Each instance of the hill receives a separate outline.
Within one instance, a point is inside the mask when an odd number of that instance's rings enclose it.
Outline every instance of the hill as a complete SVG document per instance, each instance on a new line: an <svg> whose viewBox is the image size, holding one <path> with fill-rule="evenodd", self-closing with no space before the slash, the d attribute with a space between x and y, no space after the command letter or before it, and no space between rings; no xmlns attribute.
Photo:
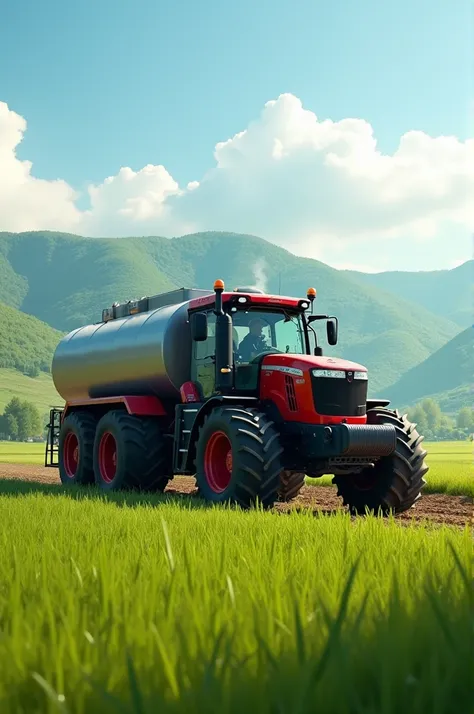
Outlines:
<svg viewBox="0 0 474 714"><path fill-rule="evenodd" d="M433 397L439 402L442 409L448 413L453 413L463 406L472 406L473 356L473 328L470 327L459 334L431 356L415 367L410 370L386 391L388 397L404 407L410 406L426 397Z"/></svg>
<svg viewBox="0 0 474 714"><path fill-rule="evenodd" d="M50 373L52 355L62 333L34 317L0 302L0 368L9 368L14 369L32 377L38 376L40 372Z"/></svg>
<svg viewBox="0 0 474 714"><path fill-rule="evenodd" d="M0 414L13 395L35 403L42 417L52 405L62 404L62 400L56 392L50 373L52 355L62 333L33 317L0 302Z"/></svg>
<svg viewBox="0 0 474 714"><path fill-rule="evenodd" d="M451 270L408 272L395 271L372 274L367 274L350 271L344 271L347 275L363 284L372 285L385 291L423 306L438 315L449 319L464 328L471 326L474 295L474 260L470 260Z"/></svg>
<svg viewBox="0 0 474 714"><path fill-rule="evenodd" d="M12 369L0 369L0 414L3 413L5 407L12 397L18 397L23 400L31 402L37 407L42 418L47 414L51 406L61 406L64 402L62 398L58 395L51 377L49 374L41 373L38 377L32 378Z"/></svg>
<svg viewBox="0 0 474 714"><path fill-rule="evenodd" d="M94 239L49 232L0 234L1 273L7 278L0 286L0 300L31 314L60 330L70 330L77 326L100 319L102 308L115 302L171 289L180 286L211 287L216 277L222 277L230 288L240 284L258 284L268 291L305 296L307 286L314 285L318 289L317 311L328 311L340 318L340 344L337 349L337 355L356 357L369 367L371 392L379 392L451 339L461 329L452 320L438 317L424 307L417 305L317 261L297 257L285 250L254 236L226 233L201 233L170 239L159 237L108 239Z"/></svg>

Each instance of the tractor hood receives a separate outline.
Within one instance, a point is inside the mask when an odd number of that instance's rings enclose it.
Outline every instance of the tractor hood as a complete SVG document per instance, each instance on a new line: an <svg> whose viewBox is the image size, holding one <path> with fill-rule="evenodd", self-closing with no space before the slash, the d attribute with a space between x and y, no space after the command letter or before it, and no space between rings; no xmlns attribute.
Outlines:
<svg viewBox="0 0 474 714"><path fill-rule="evenodd" d="M354 362L332 357L288 354L266 354L261 363L260 398L264 403L273 403L284 423L299 422L309 424L332 424L342 422L364 424L366 420L366 403L368 384L368 375L365 367Z"/></svg>
<svg viewBox="0 0 474 714"><path fill-rule="evenodd" d="M268 371L272 370L284 372L295 376L302 375L312 369L351 371L353 372L358 371L367 372L367 367L354 362L338 358L322 356L300 355L283 354L277 353L264 356L262 363L262 369Z"/></svg>

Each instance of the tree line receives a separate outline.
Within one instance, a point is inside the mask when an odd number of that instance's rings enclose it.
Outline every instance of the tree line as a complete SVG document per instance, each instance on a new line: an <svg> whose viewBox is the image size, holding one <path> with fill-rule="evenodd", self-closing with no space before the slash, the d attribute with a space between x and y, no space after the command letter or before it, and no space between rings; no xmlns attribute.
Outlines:
<svg viewBox="0 0 474 714"><path fill-rule="evenodd" d="M45 436L45 426L49 419L49 415L46 415L42 418L38 410L34 404L26 400L21 400L17 397L13 397L5 407L3 414L0 414L0 438L15 441L25 441L29 438Z"/></svg>
<svg viewBox="0 0 474 714"><path fill-rule="evenodd" d="M426 398L408 411L408 418L417 424L417 430L424 435L427 440L464 440L471 437L474 431L474 410L467 406L460 409L454 417L443 413L440 406L434 399Z"/></svg>

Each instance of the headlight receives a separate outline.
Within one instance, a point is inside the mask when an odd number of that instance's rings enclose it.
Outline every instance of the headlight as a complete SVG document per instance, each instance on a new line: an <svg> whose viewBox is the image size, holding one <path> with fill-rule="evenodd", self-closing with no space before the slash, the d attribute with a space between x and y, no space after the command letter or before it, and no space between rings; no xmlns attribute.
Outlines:
<svg viewBox="0 0 474 714"><path fill-rule="evenodd" d="M312 372L313 376L318 377L329 378L333 378L346 379L346 372L342 370L335 370L314 369ZM356 380L368 380L368 373L365 371L355 371L353 377Z"/></svg>
<svg viewBox="0 0 474 714"><path fill-rule="evenodd" d="M344 371L340 370L333 370L315 369L311 372L315 377L338 378L344 379L346 375Z"/></svg>

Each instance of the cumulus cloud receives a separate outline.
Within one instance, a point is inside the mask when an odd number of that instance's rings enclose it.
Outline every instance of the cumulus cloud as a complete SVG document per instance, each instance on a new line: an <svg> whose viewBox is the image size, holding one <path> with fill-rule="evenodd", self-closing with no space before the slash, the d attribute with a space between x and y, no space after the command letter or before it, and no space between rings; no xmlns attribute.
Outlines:
<svg viewBox="0 0 474 714"><path fill-rule="evenodd" d="M474 140L461 141L455 137L431 137L417 130L404 134L392 156L381 153L369 122L351 117L337 122L320 118L303 107L300 99L288 93L266 103L259 117L243 131L215 146L215 164L203 177L180 188L164 166L148 165L136 172L124 167L99 185L89 187L91 210L78 211L75 191L63 181L43 181L32 176L32 163L18 159L14 153L26 129L26 121L0 102L0 230L54 229L74 231L93 236L147 234L175 235L201 230L224 230L257 234L303 255L323 258L329 245L334 254L353 243L408 236L426 240L453 226L465 236L474 226Z"/></svg>
<svg viewBox="0 0 474 714"><path fill-rule="evenodd" d="M93 185L88 188L92 208L85 212L83 217L85 225L90 227L91 234L120 235L125 226L138 226L169 225L173 221L167 200L170 196L182 194L178 185L163 165L148 165L136 173L130 167L122 167L116 176L109 177L101 184L97 186Z"/></svg>
<svg viewBox="0 0 474 714"><path fill-rule="evenodd" d="M0 230L16 232L31 230L49 229L72 231L81 227L82 215L75 205L78 195L66 182L60 180L54 181L41 180L32 176L32 162L19 160L16 155L16 149L21 142L27 126L25 119L13 111L4 103L0 101Z"/></svg>

